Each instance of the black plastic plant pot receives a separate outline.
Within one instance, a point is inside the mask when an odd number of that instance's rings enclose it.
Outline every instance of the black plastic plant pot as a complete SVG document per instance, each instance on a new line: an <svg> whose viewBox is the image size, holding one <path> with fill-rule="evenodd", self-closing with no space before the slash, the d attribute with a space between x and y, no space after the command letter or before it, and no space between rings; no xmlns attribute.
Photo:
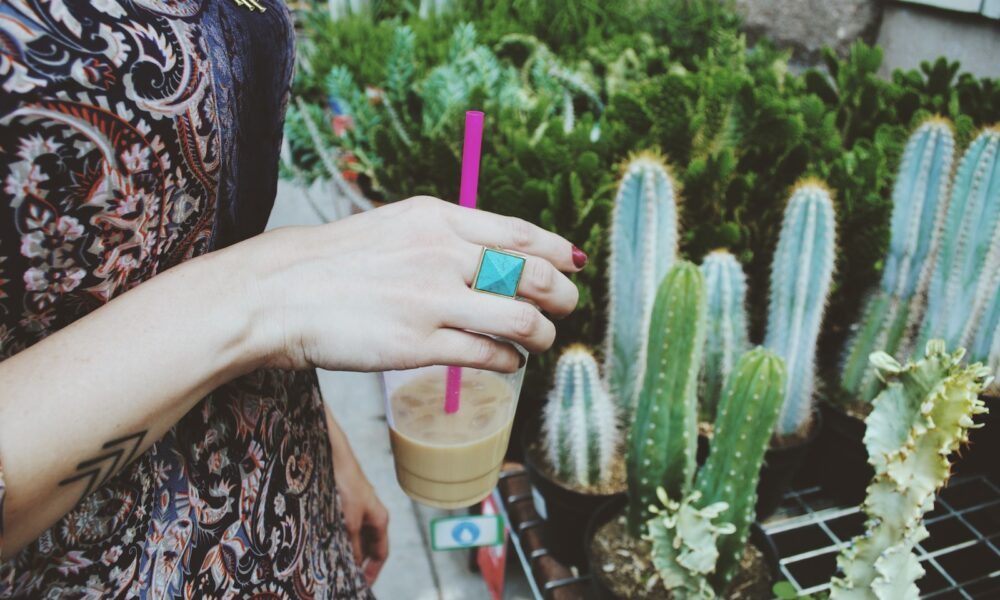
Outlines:
<svg viewBox="0 0 1000 600"><path fill-rule="evenodd" d="M816 469L821 473L820 484L825 494L835 500L847 505L858 505L864 500L866 489L874 475L874 470L868 463L868 454L863 440L866 428L863 419L849 414L835 405L824 403L820 407L825 425L818 441Z"/></svg>
<svg viewBox="0 0 1000 600"><path fill-rule="evenodd" d="M603 571L595 563L591 549L593 540L596 533L602 526L623 513L627 503L627 498L623 496L611 500L599 507L588 522L585 532L585 547L588 565L588 569L591 574L591 592L588 596L588 600L623 600L613 593L602 575ZM772 581L777 580L779 573L779 558L774 544L757 522L751 524L749 540L751 544L760 550Z"/></svg>
<svg viewBox="0 0 1000 600"><path fill-rule="evenodd" d="M781 447L773 447L768 449L765 454L757 489L756 517L758 521L762 521L774 514L785 494L791 487L796 475L805 461L812 453L813 446L822 435L824 420L820 411L813 410L813 424L809 435L804 439L796 443Z"/></svg>
<svg viewBox="0 0 1000 600"><path fill-rule="evenodd" d="M983 426L969 430L969 442L959 451L959 455L955 459L954 475L964 475L983 474L996 478L1000 477L1000 396L980 395L990 413L976 416L975 421Z"/></svg>
<svg viewBox="0 0 1000 600"><path fill-rule="evenodd" d="M524 462L531 483L544 502L547 534L546 541L549 550L558 559L566 565L577 565L581 570L587 567L587 559L584 544L584 526L601 506L612 500L625 498L625 492L610 494L589 494L574 490L551 478L538 462L540 458L532 449L535 442L540 439L538 418L534 418L527 422L522 432L522 445Z"/></svg>

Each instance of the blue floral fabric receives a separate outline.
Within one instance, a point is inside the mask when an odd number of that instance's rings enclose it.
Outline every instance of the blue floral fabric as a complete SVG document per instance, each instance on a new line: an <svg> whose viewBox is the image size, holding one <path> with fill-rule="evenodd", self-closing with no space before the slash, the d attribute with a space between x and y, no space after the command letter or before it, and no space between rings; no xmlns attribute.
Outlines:
<svg viewBox="0 0 1000 600"><path fill-rule="evenodd" d="M250 11L231 0L0 0L0 361L26 348L138 284L183 261L256 234L264 228L276 188L277 158L292 69L294 39L287 10L279 0L264 0L265 12ZM201 402L145 454L89 495L34 543L0 563L0 598L353 598L370 596L347 540L335 487L323 405L313 372L259 371L223 386ZM0 464L0 552L2 548L3 469Z"/></svg>

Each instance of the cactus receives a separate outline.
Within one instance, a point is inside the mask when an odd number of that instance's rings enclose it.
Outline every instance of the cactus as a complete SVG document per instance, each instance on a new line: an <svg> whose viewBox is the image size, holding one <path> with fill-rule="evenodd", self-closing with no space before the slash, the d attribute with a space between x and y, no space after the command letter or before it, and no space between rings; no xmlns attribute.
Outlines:
<svg viewBox="0 0 1000 600"><path fill-rule="evenodd" d="M653 562L674 597L716 598L724 595L741 561L754 513L759 472L783 399L787 376L783 360L774 353L759 347L742 355L724 389L715 423L715 433L707 461L698 473L693 492L679 500L671 499L667 493L659 494L663 507L647 526L653 543Z"/></svg>
<svg viewBox="0 0 1000 600"><path fill-rule="evenodd" d="M673 180L661 159L651 154L639 154L628 163L619 186L612 217L609 271L609 309L605 358L605 373L610 391L620 407L619 416L626 423L631 422L638 388L642 385L650 315L659 284L675 260L678 241L677 211Z"/></svg>
<svg viewBox="0 0 1000 600"><path fill-rule="evenodd" d="M934 256L940 239L940 225L945 215L954 151L954 138L950 121L939 117L933 117L923 122L909 138L893 190L893 210L891 222L891 237L880 286L868 300L857 332L849 342L841 376L841 387L861 400L870 401L878 391L878 380L868 361L869 355L878 348L894 356L898 351L908 349L912 342L906 338L916 319L920 318Z"/></svg>
<svg viewBox="0 0 1000 600"><path fill-rule="evenodd" d="M701 418L709 422L714 420L717 405L725 383L737 360L749 347L745 304L746 288L746 278L741 266L732 254L723 250L718 250L706 255L700 268L705 279L707 304L707 326L705 350L701 376Z"/></svg>
<svg viewBox="0 0 1000 600"><path fill-rule="evenodd" d="M806 180L797 185L786 208L777 248L773 259L769 303L767 332L764 345L775 352L785 360L788 376L785 398L776 429L777 435L788 436L805 431L811 423L814 388L816 343L827 301L834 265L834 244L835 218L829 191L822 182Z"/></svg>
<svg viewBox="0 0 1000 600"><path fill-rule="evenodd" d="M618 431L614 405L599 376L597 364L590 350L583 345L574 345L566 349L557 362L554 378L555 384L545 408L544 431L547 456L557 475L565 482L582 486L596 486L608 481L612 465L618 449Z"/></svg>
<svg viewBox="0 0 1000 600"><path fill-rule="evenodd" d="M946 217L943 227L939 252L931 275L926 314L923 321L920 339L942 338L950 348L967 343L980 323L995 290L995 279L1000 271L1000 167L1000 129L990 128L979 134L964 153L955 176Z"/></svg>
<svg viewBox="0 0 1000 600"><path fill-rule="evenodd" d="M671 498L683 498L689 489L696 467L697 423L697 380L705 337L705 299L703 278L697 267L683 260L670 270L658 289L651 318L648 350L646 354L647 366L635 416L630 432L626 464L628 484L627 520L630 533L637 536L642 533L650 517L649 508L655 499L657 487L663 487Z"/></svg>
<svg viewBox="0 0 1000 600"><path fill-rule="evenodd" d="M865 443L876 474L868 488L864 507L868 516L865 533L855 538L838 556L838 565L844 575L832 580L831 596L832 600L849 599L917 598L919 594L915 581L925 573L913 551L915 545L929 535L922 519L933 507L935 492L946 483L950 472L949 456L968 440L968 429L974 426L973 416L987 412L978 395L988 380L989 370L978 364L962 367L963 349L948 355L942 340L933 340L926 345L925 358L902 365L886 353L876 352L870 360L888 385L873 402L873 409L866 421Z"/></svg>

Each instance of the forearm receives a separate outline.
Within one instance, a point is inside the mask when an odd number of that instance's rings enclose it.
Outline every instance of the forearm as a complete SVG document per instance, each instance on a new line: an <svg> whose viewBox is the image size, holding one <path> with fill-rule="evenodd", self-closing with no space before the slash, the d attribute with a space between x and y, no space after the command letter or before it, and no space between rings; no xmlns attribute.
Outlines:
<svg viewBox="0 0 1000 600"><path fill-rule="evenodd" d="M3 555L8 557L33 539L72 508L84 494L100 485L167 432L198 400L223 383L256 367L260 359L253 330L254 316L240 251L231 249L190 261L159 275L17 355L0 362L0 451L6 485Z"/></svg>

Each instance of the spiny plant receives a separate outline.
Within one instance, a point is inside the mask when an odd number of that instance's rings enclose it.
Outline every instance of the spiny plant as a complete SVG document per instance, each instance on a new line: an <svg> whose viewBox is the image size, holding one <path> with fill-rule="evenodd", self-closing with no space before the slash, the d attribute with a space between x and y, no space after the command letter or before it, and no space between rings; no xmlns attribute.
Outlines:
<svg viewBox="0 0 1000 600"><path fill-rule="evenodd" d="M925 573L914 551L915 546L929 535L923 521L925 514L933 509L935 493L947 482L951 467L949 456L968 440L968 430L975 426L974 416L988 412L978 396L990 378L989 371L980 364L962 366L963 349L947 354L943 340L933 340L927 343L924 359L902 365L885 352L875 352L871 362L887 386L873 401L873 409L866 421L865 443L876 474L867 489L867 497L863 505L868 517L865 533L854 538L838 556L837 563L844 576L832 580L831 598L885 600L891 598L917 598L920 594L915 582Z"/></svg>
<svg viewBox="0 0 1000 600"><path fill-rule="evenodd" d="M783 399L787 376L783 360L774 353L759 347L742 355L724 389L715 423L715 432L708 457L691 488L689 478L674 496L661 487L657 495L664 508L658 508L648 523L648 532L653 544L653 563L673 597L713 599L724 596L741 562L754 514L759 473ZM671 410L671 417L683 419L687 415L677 415Z"/></svg>
<svg viewBox="0 0 1000 600"><path fill-rule="evenodd" d="M815 382L815 364L816 346L827 302L835 261L835 216L829 189L819 180L805 180L796 186L787 205L772 268L767 333L764 345L783 358L788 369L788 384L776 432L780 437L804 433L811 423Z"/></svg>
<svg viewBox="0 0 1000 600"><path fill-rule="evenodd" d="M619 432L614 404L605 388L598 371L598 365L591 351L583 345L572 345L563 352L556 365L554 377L555 385L549 396L544 411L544 431L546 452L549 462L562 481L584 487L598 486L608 481L614 460L618 456Z"/></svg>
<svg viewBox="0 0 1000 600"><path fill-rule="evenodd" d="M700 266L706 285L707 309L707 328L704 358L701 373L701 419L710 422L714 420L717 407L726 381L732 372L737 360L749 347L745 302L746 292L746 278L741 265L732 254L724 250L717 250L707 255Z"/></svg>
<svg viewBox="0 0 1000 600"><path fill-rule="evenodd" d="M878 348L894 356L899 350L908 348L912 343L907 339L908 331L921 316L922 304L928 285L931 265L940 239L940 230L946 208L955 143L951 123L944 118L936 117L924 121L912 134L907 144L894 188L890 243L880 284L868 300L855 334L849 343L841 374L841 387L861 401L869 401L878 392L878 380L868 361L868 356Z"/></svg>
<svg viewBox="0 0 1000 600"><path fill-rule="evenodd" d="M628 488L627 522L630 535L638 536L642 534L650 517L649 507L655 502L657 488L664 488L669 496L680 499L688 489L696 468L697 426L697 381L705 338L705 302L704 279L697 267L686 261L679 261L666 275L659 286L648 327L648 350L643 354L646 365L643 382L638 392L638 403L629 434L626 461Z"/></svg>
<svg viewBox="0 0 1000 600"><path fill-rule="evenodd" d="M996 293L996 278L1000 272L1000 145L1000 129L990 128L981 132L966 150L959 164L952 186L951 197L942 229L940 247L930 280L926 312L920 336L921 341L939 338L952 347L958 346L972 337L988 304Z"/></svg>
<svg viewBox="0 0 1000 600"><path fill-rule="evenodd" d="M628 423L634 410L638 388L641 384L645 365L646 341L649 334L660 335L659 331L650 329L650 316L660 282L674 262L677 250L678 231L675 186L666 166L658 156L644 152L630 160L626 166L618 190L611 221L609 271L609 300L605 368L610 390L620 406L620 417Z"/></svg>

